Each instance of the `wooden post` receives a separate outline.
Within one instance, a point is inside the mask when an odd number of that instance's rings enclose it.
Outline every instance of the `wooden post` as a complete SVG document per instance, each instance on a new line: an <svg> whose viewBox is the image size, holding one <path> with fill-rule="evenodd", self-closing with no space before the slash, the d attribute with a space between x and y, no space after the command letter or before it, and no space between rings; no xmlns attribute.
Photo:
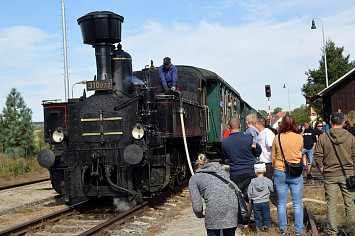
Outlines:
<svg viewBox="0 0 355 236"><path fill-rule="evenodd" d="M2 145L2 155L4 153L3 151L4 147L2 143Z"/></svg>

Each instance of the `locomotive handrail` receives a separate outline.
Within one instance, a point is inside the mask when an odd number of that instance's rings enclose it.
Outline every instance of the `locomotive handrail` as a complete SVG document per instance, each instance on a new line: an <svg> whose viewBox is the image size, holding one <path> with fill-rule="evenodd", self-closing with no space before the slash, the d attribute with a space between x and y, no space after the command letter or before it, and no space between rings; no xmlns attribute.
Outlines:
<svg viewBox="0 0 355 236"><path fill-rule="evenodd" d="M210 132L210 128L209 117L210 116L209 107L206 105L204 105L205 114L207 113L207 115L205 115L206 120L206 131L207 133Z"/></svg>
<svg viewBox="0 0 355 236"><path fill-rule="evenodd" d="M158 94L160 95L156 95L156 98L159 99L164 99L169 98L173 99L177 99L179 98L174 95ZM182 101L186 103L188 103L192 105L200 106L200 104L191 100L182 98Z"/></svg>

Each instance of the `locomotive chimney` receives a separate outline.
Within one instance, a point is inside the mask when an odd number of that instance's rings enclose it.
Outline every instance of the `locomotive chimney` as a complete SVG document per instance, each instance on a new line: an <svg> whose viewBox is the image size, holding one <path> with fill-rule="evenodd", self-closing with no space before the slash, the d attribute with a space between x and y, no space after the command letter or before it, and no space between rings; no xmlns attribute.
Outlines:
<svg viewBox="0 0 355 236"><path fill-rule="evenodd" d="M106 11L97 11L95 12L91 12L80 18L77 21L81 28L83 40L85 44L91 45L95 48L95 52L97 69L97 80L112 79L111 60L111 56L112 48L113 44L121 42L121 25L124 19L123 17L112 12Z"/></svg>

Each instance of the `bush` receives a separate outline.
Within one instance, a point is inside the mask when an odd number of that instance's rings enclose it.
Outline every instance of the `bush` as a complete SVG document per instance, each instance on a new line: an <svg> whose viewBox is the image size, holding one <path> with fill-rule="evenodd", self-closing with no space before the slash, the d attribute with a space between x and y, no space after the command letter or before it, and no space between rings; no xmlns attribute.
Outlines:
<svg viewBox="0 0 355 236"><path fill-rule="evenodd" d="M44 168L43 168L38 164L37 159L34 155L28 158L10 156L2 154L0 154L0 178L1 178L13 175L17 175L34 172L40 172L44 170Z"/></svg>

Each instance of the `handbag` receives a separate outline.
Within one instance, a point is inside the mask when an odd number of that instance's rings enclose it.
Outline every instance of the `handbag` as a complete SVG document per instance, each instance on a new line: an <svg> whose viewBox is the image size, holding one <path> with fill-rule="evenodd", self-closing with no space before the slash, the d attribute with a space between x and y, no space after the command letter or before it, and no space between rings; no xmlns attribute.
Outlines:
<svg viewBox="0 0 355 236"><path fill-rule="evenodd" d="M280 136L281 135L278 135L278 139L282 155L284 160L286 171L290 176L297 176L297 177L301 175L303 171L303 166L302 159L301 157L300 163L291 163L286 161L283 150L281 145Z"/></svg>
<svg viewBox="0 0 355 236"><path fill-rule="evenodd" d="M354 189L355 187L355 178L354 174L353 176L346 177L346 173L341 161L337 152L335 146L333 142L328 134L329 133L326 133L332 144L334 151L339 162L342 169L343 175L345 176L346 180L346 186L350 189Z"/></svg>
<svg viewBox="0 0 355 236"><path fill-rule="evenodd" d="M238 224L247 225L249 220L249 215L246 203L242 195L242 193L239 189L235 188L233 184L229 181L220 176L215 173L207 172L201 172L203 173L207 173L212 175L218 178L228 185L232 190L236 193L238 201Z"/></svg>

